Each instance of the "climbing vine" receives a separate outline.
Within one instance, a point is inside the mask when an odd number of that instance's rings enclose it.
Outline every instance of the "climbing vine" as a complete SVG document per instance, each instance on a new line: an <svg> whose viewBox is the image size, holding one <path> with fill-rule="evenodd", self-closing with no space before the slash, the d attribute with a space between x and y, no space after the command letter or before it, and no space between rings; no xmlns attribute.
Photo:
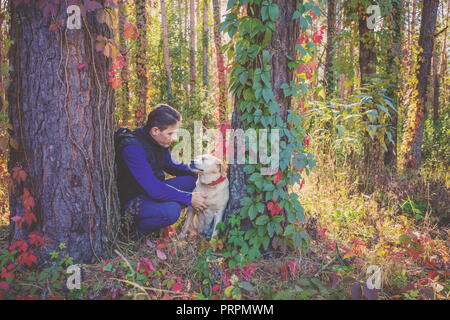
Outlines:
<svg viewBox="0 0 450 320"><path fill-rule="evenodd" d="M291 186L298 182L301 188L305 182L302 178L303 169L308 173L315 164L312 154L304 150L309 141L301 125L301 110L287 110L286 121L281 118L280 107L275 100L271 80L271 57L267 47L275 29L280 9L272 0L229 0L228 5L229 12L220 28L235 40L225 46L229 56L234 55L230 80L230 89L234 95L241 113L243 129L253 128L259 134L260 130L269 130L268 138L270 142L275 128L279 130L280 147L279 154L279 169L268 176L261 173L262 164L246 164L243 169L248 178L246 188L247 196L241 199L240 217L235 215L230 218L230 229L228 235L229 250L225 254L229 259L230 268L248 263L261 256L262 249L269 250L269 245L276 250L285 250L289 247L306 248L309 237L303 227L305 221L304 210ZM311 73L316 66L311 60L317 37L321 36L320 30L310 42L304 34L313 22L313 16L320 16L320 9L314 2L310 1L299 5L292 18L294 23L297 18L302 32L296 47L297 57L288 57L290 70L297 70L298 80L282 84L285 97L297 97L300 91L302 95L307 94L308 88L306 82L311 80ZM251 227L245 232L240 226L244 219L250 221ZM246 145L246 151L256 151L250 147ZM241 14L244 10L248 14Z"/></svg>

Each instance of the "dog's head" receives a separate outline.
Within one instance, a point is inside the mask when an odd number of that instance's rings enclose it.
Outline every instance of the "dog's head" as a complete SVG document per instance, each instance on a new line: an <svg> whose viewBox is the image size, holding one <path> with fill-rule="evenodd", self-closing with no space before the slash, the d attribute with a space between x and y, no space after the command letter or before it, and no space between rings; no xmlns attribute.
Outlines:
<svg viewBox="0 0 450 320"><path fill-rule="evenodd" d="M199 181L204 184L208 184L218 179L222 176L226 176L226 168L221 160L211 155L204 155L196 157L192 162L191 160L190 168L199 175Z"/></svg>

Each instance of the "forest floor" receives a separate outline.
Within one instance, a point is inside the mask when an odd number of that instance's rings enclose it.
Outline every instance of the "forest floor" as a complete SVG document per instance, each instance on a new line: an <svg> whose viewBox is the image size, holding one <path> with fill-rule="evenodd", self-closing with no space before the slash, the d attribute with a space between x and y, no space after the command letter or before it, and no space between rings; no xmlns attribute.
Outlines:
<svg viewBox="0 0 450 320"><path fill-rule="evenodd" d="M70 299L341 299L450 299L449 269L448 187L444 183L438 186L420 181L392 180L384 183L383 189L368 195L356 190L359 182L344 174L335 173L333 181L325 178L333 173L316 173L312 171L301 191L297 184L292 191L299 193L308 220L304 225L312 239L306 252L274 251L244 268L236 267L231 271L222 256L223 244L221 240L208 242L198 239L186 241L177 240L176 233L181 227L182 221L156 235L119 243L120 255L97 264L81 265L82 275L82 287L76 294L53 288L51 283L59 281L56 275L53 280L47 275L47 284L36 283L37 288L32 295L21 289L21 298L55 299L64 297ZM379 290L369 289L369 282L374 283L369 267L378 271L381 281ZM7 227L4 223L0 228L0 250L7 248ZM215 259L206 258L205 253L210 247ZM17 277L25 282L25 273ZM59 275L62 280L68 275Z"/></svg>

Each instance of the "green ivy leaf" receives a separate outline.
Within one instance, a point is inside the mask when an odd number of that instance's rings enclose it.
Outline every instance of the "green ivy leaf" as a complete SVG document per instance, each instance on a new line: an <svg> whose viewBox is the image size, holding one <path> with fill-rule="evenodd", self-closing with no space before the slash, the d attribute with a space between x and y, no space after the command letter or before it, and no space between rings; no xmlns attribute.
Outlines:
<svg viewBox="0 0 450 320"><path fill-rule="evenodd" d="M268 223L269 219L270 218L266 215L264 215L259 217L258 217L255 222L256 225L266 225Z"/></svg>
<svg viewBox="0 0 450 320"><path fill-rule="evenodd" d="M279 13L279 9L277 4L272 3L269 7L269 16L271 20L275 22L277 20Z"/></svg>

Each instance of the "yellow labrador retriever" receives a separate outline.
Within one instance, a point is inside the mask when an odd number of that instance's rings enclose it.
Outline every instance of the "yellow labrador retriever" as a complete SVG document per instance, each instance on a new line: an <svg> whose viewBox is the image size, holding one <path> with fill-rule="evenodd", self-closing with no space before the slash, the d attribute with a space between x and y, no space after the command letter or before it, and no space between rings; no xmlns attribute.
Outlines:
<svg viewBox="0 0 450 320"><path fill-rule="evenodd" d="M187 211L185 223L180 236L182 238L188 234L196 235L200 234L208 240L217 235L218 231L216 228L217 224L222 220L223 214L227 205L229 197L229 182L226 176L226 169L221 160L211 155L204 155L196 158L191 162L190 167L199 175L194 192L199 192L207 194L207 200L209 204L208 208L202 212L197 212L190 206Z"/></svg>

